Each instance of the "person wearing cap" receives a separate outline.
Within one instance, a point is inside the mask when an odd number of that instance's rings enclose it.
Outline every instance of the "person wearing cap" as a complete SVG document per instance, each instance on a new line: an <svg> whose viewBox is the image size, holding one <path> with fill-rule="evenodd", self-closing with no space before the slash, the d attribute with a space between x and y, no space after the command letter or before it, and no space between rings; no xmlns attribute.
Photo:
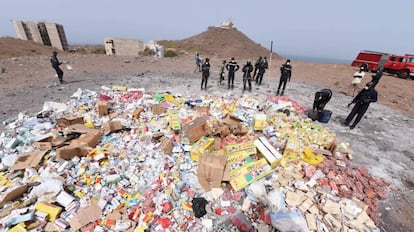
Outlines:
<svg viewBox="0 0 414 232"><path fill-rule="evenodd" d="M261 85L263 77L265 73L266 69L268 69L268 66L267 57L264 57L261 61L258 68L258 73L256 79L256 85Z"/></svg>
<svg viewBox="0 0 414 232"><path fill-rule="evenodd" d="M285 88L288 81L290 82L291 77L292 67L290 64L290 59L286 59L288 60L280 67L281 75L276 95L279 95L279 93L282 97L284 94ZM280 92L281 87L282 87L282 91Z"/></svg>
<svg viewBox="0 0 414 232"><path fill-rule="evenodd" d="M259 56L259 57L256 61L254 67L253 79L255 80L256 79L257 71L258 71L263 58L261 57L263 56Z"/></svg>
<svg viewBox="0 0 414 232"><path fill-rule="evenodd" d="M250 60L249 59L245 65L244 65L242 69L243 75L243 92L247 89L246 84L247 82L249 86L248 90L251 92L252 87L251 84L251 78L252 78L251 74L253 70L253 67Z"/></svg>
<svg viewBox="0 0 414 232"><path fill-rule="evenodd" d="M344 124L345 126L349 126L349 125L356 115L356 117L354 121L350 127L350 129L354 129L357 124L359 123L363 116L366 112L370 104L370 103L375 102L377 101L378 95L377 91L375 89L375 84L372 82L368 82L365 87L361 90L348 106L349 107L353 104L355 104L351 111L345 120Z"/></svg>
<svg viewBox="0 0 414 232"><path fill-rule="evenodd" d="M58 53L55 51L53 51L51 58L50 56L50 61L53 69L55 70L59 80L60 85L61 84L66 83L63 79L63 75L64 73L59 66L63 63L58 60L57 55Z"/></svg>
<svg viewBox="0 0 414 232"><path fill-rule="evenodd" d="M226 66L226 70L228 71L228 89L232 89L234 88L234 84L235 72L239 70L240 67L235 60L235 59L233 56L229 62L228 62Z"/></svg>
<svg viewBox="0 0 414 232"><path fill-rule="evenodd" d="M361 67L358 71L354 73L353 80L352 79L353 92L352 97L354 97L355 92L358 86L361 82L361 81L364 77L365 76L364 67Z"/></svg>
<svg viewBox="0 0 414 232"><path fill-rule="evenodd" d="M201 90L207 90L207 84L210 73L210 67L209 58L206 58L202 65L201 64L202 75Z"/></svg>

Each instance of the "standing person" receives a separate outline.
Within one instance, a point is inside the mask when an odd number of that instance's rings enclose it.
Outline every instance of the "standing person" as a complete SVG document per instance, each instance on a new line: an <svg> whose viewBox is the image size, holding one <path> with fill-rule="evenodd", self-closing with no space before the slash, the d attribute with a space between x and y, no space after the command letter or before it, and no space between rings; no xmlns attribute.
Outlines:
<svg viewBox="0 0 414 232"><path fill-rule="evenodd" d="M235 72L239 70L240 67L235 60L235 59L233 56L229 62L226 66L226 70L228 71L228 89L232 89L234 88L234 84Z"/></svg>
<svg viewBox="0 0 414 232"><path fill-rule="evenodd" d="M290 64L290 59L287 59L286 63L282 65L280 69L281 73L281 75L277 91L276 95L279 95L279 92L281 96L285 95L284 94L284 89L285 91L286 84L289 80L289 83L291 78L292 67ZM282 87L282 89L281 94L280 92L280 88ZM283 88L282 86L283 85Z"/></svg>
<svg viewBox="0 0 414 232"><path fill-rule="evenodd" d="M61 84L66 83L63 79L63 75L64 73L59 66L63 63L58 60L57 55L58 53L55 51L53 51L51 58L50 56L50 61L53 68L55 70L59 80L60 85Z"/></svg>
<svg viewBox="0 0 414 232"><path fill-rule="evenodd" d="M371 81L374 88L375 88L377 84L378 84L380 80L383 75L383 66L379 66L377 71L375 75L372 75L372 79Z"/></svg>
<svg viewBox="0 0 414 232"><path fill-rule="evenodd" d="M267 68L268 70L268 64L267 59L265 56L261 61L259 65L258 73L256 79L256 85L259 85L260 86L262 82L263 77L266 70Z"/></svg>
<svg viewBox="0 0 414 232"><path fill-rule="evenodd" d="M222 65L219 66L220 71L220 75L219 79L220 77L218 84L221 85L223 80L224 80L225 76L226 63L226 59L225 61L224 59Z"/></svg>
<svg viewBox="0 0 414 232"><path fill-rule="evenodd" d="M254 81L256 78L257 72L259 69L260 65L262 61L262 56L258 56L260 57L256 60L254 67L254 72L253 77Z"/></svg>
<svg viewBox="0 0 414 232"><path fill-rule="evenodd" d="M201 65L202 75L201 90L207 90L207 84L210 73L210 67L209 58L206 58L204 63ZM204 88L203 86L204 84Z"/></svg>
<svg viewBox="0 0 414 232"><path fill-rule="evenodd" d="M195 62L196 66L193 72L193 73L197 72L197 69L200 73L201 71L201 58L199 54L197 53L195 57Z"/></svg>
<svg viewBox="0 0 414 232"><path fill-rule="evenodd" d="M376 90L373 82L370 82L366 84L366 85L357 95L352 101L352 102L348 104L348 108L351 104L355 104L350 113L345 120L344 125L347 127L356 115L356 117L354 121L350 127L350 129L354 129L361 119L366 112L371 102L376 102L377 100L378 94Z"/></svg>
<svg viewBox="0 0 414 232"><path fill-rule="evenodd" d="M249 59L245 65L244 65L242 69L243 75L243 93L246 89L246 82L248 83L249 87L249 89L247 89L251 92L252 87L251 84L251 78L252 78L251 74L253 70L253 67L250 60Z"/></svg>
<svg viewBox="0 0 414 232"><path fill-rule="evenodd" d="M357 87L361 82L361 81L364 77L365 76L364 67L361 67L359 71L355 72L353 78L352 82L353 88L353 92L352 97L354 97L354 94L357 88Z"/></svg>

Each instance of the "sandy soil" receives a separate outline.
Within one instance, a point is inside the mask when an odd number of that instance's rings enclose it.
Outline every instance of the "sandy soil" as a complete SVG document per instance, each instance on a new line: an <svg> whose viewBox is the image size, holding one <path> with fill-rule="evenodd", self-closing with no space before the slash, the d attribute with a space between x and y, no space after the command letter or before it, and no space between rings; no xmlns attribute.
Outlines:
<svg viewBox="0 0 414 232"><path fill-rule="evenodd" d="M317 64L293 61L293 73L292 80L288 85L285 95L294 99L307 108L312 106L314 93L321 88L331 88L335 93L326 108L333 111L331 121L326 125L336 131L339 141L349 142L354 152L355 163L366 167L373 175L384 178L392 182L388 197L381 205L380 217L381 221L380 227L384 231L414 231L414 216L411 212L414 205L414 175L412 169L414 165L414 148L410 135L414 135L414 109L412 103L414 96L412 89L413 81L384 75L377 88L379 93L379 101L371 105L366 115L354 131L340 125L351 109L345 106L352 100L351 80L353 74L356 70L348 65L328 64ZM178 59L166 58L157 60L150 57L141 57L135 58L94 55L63 54L58 56L61 61L67 61L73 70L65 70L64 79L69 83L59 86L54 72L50 65L48 56L35 56L1 59L0 66L5 71L0 74L0 121L14 117L20 112L34 113L40 111L45 101L66 101L79 87L99 91L101 85L119 85L144 88L149 92L168 91L185 95L209 94L214 95L221 95L229 92L226 86L218 86L218 65L222 58L211 57L212 71L207 92L200 92L201 74L192 72L194 67L192 54ZM253 93L242 93L241 72L236 73L235 88L231 93L235 95L248 94L274 94L279 80L279 68L283 60L273 59L270 70L265 75L263 86L253 88ZM363 83L369 82L371 73L367 73ZM238 60L239 64L244 64L245 60Z"/></svg>

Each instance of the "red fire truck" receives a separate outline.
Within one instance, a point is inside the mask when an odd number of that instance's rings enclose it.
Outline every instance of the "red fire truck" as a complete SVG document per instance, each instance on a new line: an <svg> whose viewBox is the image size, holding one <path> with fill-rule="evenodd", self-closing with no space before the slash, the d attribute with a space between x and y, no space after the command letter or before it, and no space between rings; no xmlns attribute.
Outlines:
<svg viewBox="0 0 414 232"><path fill-rule="evenodd" d="M414 55L409 54L401 55L396 55L387 53L371 51L361 51L352 63L351 66L358 67L363 67L367 71L371 71L376 72L382 66L385 72L405 79L409 77L414 78Z"/></svg>

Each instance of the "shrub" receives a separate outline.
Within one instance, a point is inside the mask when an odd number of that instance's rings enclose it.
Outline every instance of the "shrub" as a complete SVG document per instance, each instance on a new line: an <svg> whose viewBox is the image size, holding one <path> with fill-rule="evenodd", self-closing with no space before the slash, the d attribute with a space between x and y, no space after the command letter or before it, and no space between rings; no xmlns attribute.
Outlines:
<svg viewBox="0 0 414 232"><path fill-rule="evenodd" d="M95 49L92 53L97 54L106 54L106 52L105 48L99 48Z"/></svg>
<svg viewBox="0 0 414 232"><path fill-rule="evenodd" d="M166 52L165 50L164 57L174 57L178 56L178 55L175 51L171 50L167 50Z"/></svg>
<svg viewBox="0 0 414 232"><path fill-rule="evenodd" d="M148 48L145 48L144 51L141 51L137 54L144 56L151 56L155 55L155 52L152 50Z"/></svg>

